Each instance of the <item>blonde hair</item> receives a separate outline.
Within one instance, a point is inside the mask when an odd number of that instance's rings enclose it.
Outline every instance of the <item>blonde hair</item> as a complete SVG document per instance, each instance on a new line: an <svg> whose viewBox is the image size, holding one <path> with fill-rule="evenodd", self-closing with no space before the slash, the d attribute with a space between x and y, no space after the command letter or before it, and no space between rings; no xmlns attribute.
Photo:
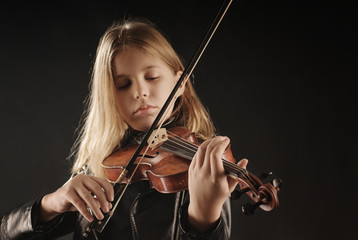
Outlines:
<svg viewBox="0 0 358 240"><path fill-rule="evenodd" d="M90 170L95 176L104 177L104 173L101 166L101 162L109 155L110 155L115 147L119 145L127 130L128 126L118 112L116 107L115 96L115 88L113 79L112 62L116 54L124 50L129 47L138 49L150 54L161 59L175 73L184 69L182 62L168 41L152 23L135 20L127 20L120 23L115 23L108 29L102 37L98 46L90 84L90 91L87 103L87 107L78 137L72 149L71 156L75 156L76 160L72 169L73 173L78 172L83 166L88 165ZM172 115L177 123L188 128L197 135L197 137L203 140L213 137L215 133L215 129L207 111L202 104L194 90L190 81L187 81L184 92L177 100L175 108Z"/></svg>

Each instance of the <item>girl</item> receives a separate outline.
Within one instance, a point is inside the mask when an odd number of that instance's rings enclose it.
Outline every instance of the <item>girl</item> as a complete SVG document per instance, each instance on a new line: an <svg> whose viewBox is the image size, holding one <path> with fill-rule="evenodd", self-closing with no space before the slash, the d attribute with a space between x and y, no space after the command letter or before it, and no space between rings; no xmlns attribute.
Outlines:
<svg viewBox="0 0 358 240"><path fill-rule="evenodd" d="M79 137L74 146L73 155L77 156L72 170L74 174L69 181L56 191L46 195L36 201L25 204L2 218L1 225L1 239L51 239L74 231L74 239L80 239L85 230L87 221L92 221L96 218L103 219L103 214L110 211L114 197L113 187L106 179L100 163L115 150L129 143L135 143L151 125L183 71L183 66L178 56L164 37L152 24L139 21L126 21L120 24L115 24L106 31L99 44L93 70L90 95L86 117ZM88 236L100 239L228 239L230 235L230 208L228 198L236 185L235 181L225 175L221 157L229 143L229 139L225 137L214 137L214 127L207 112L198 98L189 80L182 88L174 106L168 109L169 113L165 123L166 127L175 126L184 126L194 133L202 143L192 161L189 170L189 193L185 192L185 202L181 203L179 194L162 194L150 188L148 181L138 181L130 184L112 218L102 233ZM240 166L245 167L248 160L241 160Z"/></svg>

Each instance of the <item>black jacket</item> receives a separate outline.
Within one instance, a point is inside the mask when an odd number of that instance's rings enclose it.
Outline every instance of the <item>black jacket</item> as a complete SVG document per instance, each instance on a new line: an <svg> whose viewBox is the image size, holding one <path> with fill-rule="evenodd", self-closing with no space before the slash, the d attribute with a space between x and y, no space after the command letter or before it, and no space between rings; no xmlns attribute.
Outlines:
<svg viewBox="0 0 358 240"><path fill-rule="evenodd" d="M97 235L99 240L124 239L177 239L173 234L177 225L179 234L178 239L230 239L231 224L230 203L228 199L224 205L221 216L215 227L211 231L204 235L198 235L191 229L187 222L187 215L188 195L180 209L178 225L175 223L176 209L179 199L179 193L171 194L162 194L150 188L147 181L140 181L131 184L128 188L115 213L102 233ZM10 240L54 239L74 231L73 239L80 239L85 229L87 222L78 212L67 212L46 223L39 223L37 220L41 198L27 203L15 209L10 213L1 217L1 229L0 240ZM95 239L92 233L87 239Z"/></svg>

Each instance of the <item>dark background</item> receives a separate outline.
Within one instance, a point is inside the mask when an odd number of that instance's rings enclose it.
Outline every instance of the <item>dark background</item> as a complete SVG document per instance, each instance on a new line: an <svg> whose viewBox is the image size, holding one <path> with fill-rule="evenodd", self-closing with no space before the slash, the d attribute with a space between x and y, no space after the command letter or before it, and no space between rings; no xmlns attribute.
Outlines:
<svg viewBox="0 0 358 240"><path fill-rule="evenodd" d="M356 203L358 199L356 178L358 141L356 96L357 86L357 8L341 1L330 4L324 1L268 1L242 0L234 2L195 71L195 88L208 109L221 135L229 136L236 159L249 158L248 170L256 174L271 171L283 180L284 184L279 195L281 207L270 213L259 211L253 216L247 217L240 213L241 206L247 198L232 202L233 222L232 239L289 239L296 240L331 239L353 239L356 235ZM54 1L43 3L32 1L23 4L11 3L0 8L0 149L1 155L0 184L1 188L0 213L7 212L18 205L60 187L68 179L71 162L66 159L75 138L75 133L83 108L83 102L88 92L88 83L98 41L100 37L111 23L124 17L144 17L149 19L165 32L179 54L188 62L196 49L221 3L217 1L118 1Z"/></svg>

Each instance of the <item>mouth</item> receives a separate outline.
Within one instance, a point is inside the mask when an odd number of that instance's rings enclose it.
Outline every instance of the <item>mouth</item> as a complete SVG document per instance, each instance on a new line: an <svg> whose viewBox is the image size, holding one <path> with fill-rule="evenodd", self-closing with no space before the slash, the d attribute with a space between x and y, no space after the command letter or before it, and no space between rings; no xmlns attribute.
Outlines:
<svg viewBox="0 0 358 240"><path fill-rule="evenodd" d="M142 105L135 111L133 115L148 114L154 112L156 109L157 108L147 104L144 104Z"/></svg>

